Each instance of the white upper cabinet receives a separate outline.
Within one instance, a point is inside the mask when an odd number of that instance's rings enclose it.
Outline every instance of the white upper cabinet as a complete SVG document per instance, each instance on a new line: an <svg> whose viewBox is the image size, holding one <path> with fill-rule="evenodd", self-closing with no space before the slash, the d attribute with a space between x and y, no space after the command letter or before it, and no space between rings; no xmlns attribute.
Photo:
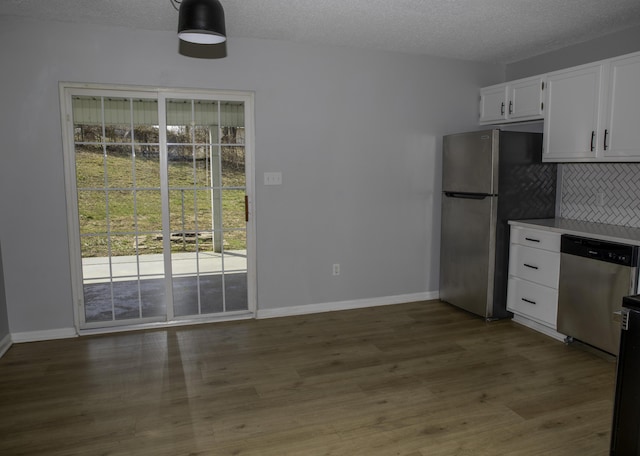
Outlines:
<svg viewBox="0 0 640 456"><path fill-rule="evenodd" d="M608 100L602 141L603 147L603 156L610 161L640 161L640 53L629 56L609 60L608 81Z"/></svg>
<svg viewBox="0 0 640 456"><path fill-rule="evenodd" d="M519 121L524 120L539 119L543 119L543 103L545 83L545 78L542 76L535 76L535 77L514 81L508 84L509 99L508 112L509 119Z"/></svg>
<svg viewBox="0 0 640 456"><path fill-rule="evenodd" d="M505 83L480 89L480 124L487 124L504 121L506 118L507 86Z"/></svg>
<svg viewBox="0 0 640 456"><path fill-rule="evenodd" d="M547 74L546 109L544 125L544 144L543 161L587 161L596 159L600 142L599 133L600 113L603 87L602 80L603 64L594 64Z"/></svg>
<svg viewBox="0 0 640 456"><path fill-rule="evenodd" d="M640 52L624 56L548 74L545 102L546 109L544 125L544 147L543 160L563 162L596 161L605 162L640 161Z"/></svg>
<svg viewBox="0 0 640 456"><path fill-rule="evenodd" d="M536 76L487 87L480 89L480 125L536 120L543 119L543 98L544 76Z"/></svg>

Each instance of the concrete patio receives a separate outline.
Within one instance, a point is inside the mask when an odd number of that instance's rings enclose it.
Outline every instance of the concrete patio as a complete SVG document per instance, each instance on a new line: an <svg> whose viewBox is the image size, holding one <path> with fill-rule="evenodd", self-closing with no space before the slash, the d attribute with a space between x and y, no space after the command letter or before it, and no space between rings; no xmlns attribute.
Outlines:
<svg viewBox="0 0 640 456"><path fill-rule="evenodd" d="M109 282L111 276L114 282L119 281L128 281L140 274L142 280L146 277L156 279L164 275L164 258L162 254L150 254L137 256L117 256L111 257L111 266L108 257L94 257L82 259L83 278L84 284ZM191 252L179 253L173 253L171 257L173 276L187 276L199 274L220 274L223 270L227 273L244 272L247 268L247 261L246 250L225 250L223 254L212 252L198 252L199 265L196 261L196 253ZM138 273L138 262L140 269Z"/></svg>
<svg viewBox="0 0 640 456"><path fill-rule="evenodd" d="M111 257L111 263L108 257L83 258L85 320L89 323L163 316L166 312L167 301L165 296L164 259L162 254ZM187 253L173 253L171 257L174 316L185 316L247 310L247 265L246 250L224 251L224 255L213 252Z"/></svg>

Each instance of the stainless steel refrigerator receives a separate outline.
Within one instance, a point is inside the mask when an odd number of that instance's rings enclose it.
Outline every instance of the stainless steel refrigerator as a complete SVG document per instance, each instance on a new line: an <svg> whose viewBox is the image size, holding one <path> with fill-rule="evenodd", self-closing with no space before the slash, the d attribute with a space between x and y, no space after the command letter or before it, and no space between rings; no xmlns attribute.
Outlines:
<svg viewBox="0 0 640 456"><path fill-rule="evenodd" d="M506 309L506 297L508 273L509 229L508 220L554 217L556 201L556 164L542 163L542 133L503 131L496 129L444 136L443 141L442 207L441 221L440 299L487 319L503 318L511 315Z"/></svg>

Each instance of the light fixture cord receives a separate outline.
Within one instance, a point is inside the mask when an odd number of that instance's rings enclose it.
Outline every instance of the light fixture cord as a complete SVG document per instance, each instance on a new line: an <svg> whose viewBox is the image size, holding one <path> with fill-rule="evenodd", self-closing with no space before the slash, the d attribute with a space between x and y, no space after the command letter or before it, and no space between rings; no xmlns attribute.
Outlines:
<svg viewBox="0 0 640 456"><path fill-rule="evenodd" d="M181 0L169 0L171 4L176 11L179 11L179 6L181 2Z"/></svg>

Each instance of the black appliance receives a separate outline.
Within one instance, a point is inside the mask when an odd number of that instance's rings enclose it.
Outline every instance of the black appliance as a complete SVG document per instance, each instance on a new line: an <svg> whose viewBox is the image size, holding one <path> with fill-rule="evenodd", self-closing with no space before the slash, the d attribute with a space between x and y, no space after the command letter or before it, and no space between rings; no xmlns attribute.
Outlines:
<svg viewBox="0 0 640 456"><path fill-rule="evenodd" d="M616 388L615 397L610 456L632 456L640 454L640 295L623 297L621 320L621 334L619 352L617 363Z"/></svg>

